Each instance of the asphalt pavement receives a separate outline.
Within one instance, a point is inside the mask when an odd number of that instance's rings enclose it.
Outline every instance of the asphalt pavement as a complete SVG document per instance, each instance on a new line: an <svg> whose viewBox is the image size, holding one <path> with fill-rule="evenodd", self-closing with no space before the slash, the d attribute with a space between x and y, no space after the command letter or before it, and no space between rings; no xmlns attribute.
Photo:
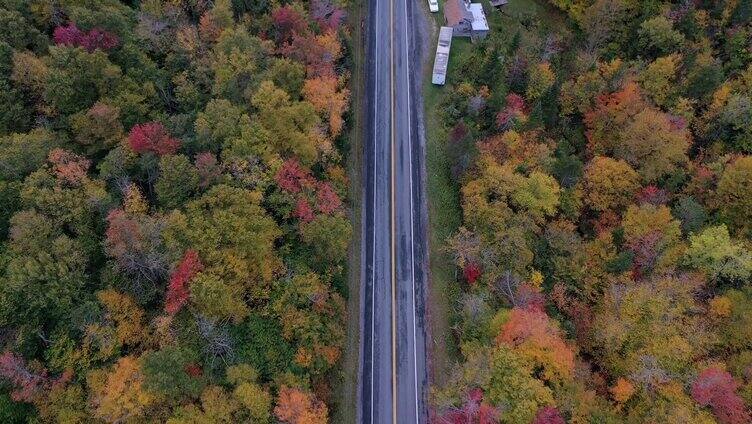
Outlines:
<svg viewBox="0 0 752 424"><path fill-rule="evenodd" d="M358 417L360 423L427 423L427 411L425 403L427 383L425 302L426 272L425 200L423 187L424 161L420 129L420 97L418 81L421 70L416 46L417 33L415 24L420 10L416 0L370 0L367 20L366 87L367 115L364 148L364 165L361 296L361 342Z"/></svg>

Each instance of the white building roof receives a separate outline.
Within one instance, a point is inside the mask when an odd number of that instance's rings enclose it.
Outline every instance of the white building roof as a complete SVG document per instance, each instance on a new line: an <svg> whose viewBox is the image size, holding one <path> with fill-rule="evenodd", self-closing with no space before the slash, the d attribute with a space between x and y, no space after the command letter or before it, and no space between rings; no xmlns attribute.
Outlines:
<svg viewBox="0 0 752 424"><path fill-rule="evenodd" d="M470 10L473 16L472 27L473 31L488 31L489 29L488 23L481 4L479 3L470 3Z"/></svg>

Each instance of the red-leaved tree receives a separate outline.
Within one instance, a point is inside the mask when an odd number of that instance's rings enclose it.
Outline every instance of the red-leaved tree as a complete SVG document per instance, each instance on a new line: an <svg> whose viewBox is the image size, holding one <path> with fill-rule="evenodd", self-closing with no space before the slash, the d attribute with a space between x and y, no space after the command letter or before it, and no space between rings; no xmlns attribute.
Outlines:
<svg viewBox="0 0 752 424"><path fill-rule="evenodd" d="M196 155L195 160L195 166L199 176L199 187L206 188L214 184L221 175L222 171L221 165L219 164L215 155L210 152L201 152Z"/></svg>
<svg viewBox="0 0 752 424"><path fill-rule="evenodd" d="M109 32L99 28L92 28L84 37L81 42L81 47L91 52L97 49L108 50L115 48L119 45L119 40L117 36Z"/></svg>
<svg viewBox="0 0 752 424"><path fill-rule="evenodd" d="M512 128L517 122L526 120L526 108L524 100L520 95L513 93L509 93L506 98L507 105L496 115L496 122L499 129L503 131Z"/></svg>
<svg viewBox="0 0 752 424"><path fill-rule="evenodd" d="M549 406L547 406L542 408L537 412L532 424L566 424L564 419L556 408Z"/></svg>
<svg viewBox="0 0 752 424"><path fill-rule="evenodd" d="M342 201L328 182L321 182L317 185L316 198L316 208L322 213L330 215L339 211L342 206Z"/></svg>
<svg viewBox="0 0 752 424"><path fill-rule="evenodd" d="M275 176L275 180L280 189L292 193L298 193L304 188L311 187L315 182L308 169L302 167L296 159L289 159L284 162L282 166Z"/></svg>
<svg viewBox="0 0 752 424"><path fill-rule="evenodd" d="M668 200L668 195L666 191L657 187L654 185L648 185L640 190L637 194L637 199L638 203L645 204L651 204L656 206L666 204Z"/></svg>
<svg viewBox="0 0 752 424"><path fill-rule="evenodd" d="M468 284L472 286L476 283L478 279L482 274L480 265L472 261L468 261L463 270L463 275Z"/></svg>
<svg viewBox="0 0 752 424"><path fill-rule="evenodd" d="M185 253L181 261L171 275L167 290L165 302L165 311L172 315L176 314L187 302L190 296L189 283L195 276L199 272L204 269L197 252L192 249L188 249Z"/></svg>
<svg viewBox="0 0 752 424"><path fill-rule="evenodd" d="M169 154L173 154L180 148L181 144L180 140L173 138L162 124L158 122L150 122L134 126L131 130L128 136L128 143L132 150L138 153L150 152L160 156Z"/></svg>
<svg viewBox="0 0 752 424"><path fill-rule="evenodd" d="M278 43L290 41L295 34L305 34L307 31L307 24L305 18L296 9L289 5L273 10L271 16L276 34L276 39Z"/></svg>
<svg viewBox="0 0 752 424"><path fill-rule="evenodd" d="M483 392L479 387L470 391L466 397L464 404L458 408L452 408L447 411L436 420L438 424L495 424L499 423L500 417L500 413L498 409L487 403L483 403Z"/></svg>
<svg viewBox="0 0 752 424"><path fill-rule="evenodd" d="M300 197L296 203L296 207L294 213L294 217L299 219L303 222L306 223L310 222L314 220L315 216L314 212L309 202L304 197Z"/></svg>
<svg viewBox="0 0 752 424"><path fill-rule="evenodd" d="M739 385L729 373L717 366L711 366L700 373L692 386L691 394L694 400L703 406L709 406L718 421L724 424L738 424L749 423L752 418L743 401L736 391Z"/></svg>
<svg viewBox="0 0 752 424"><path fill-rule="evenodd" d="M57 148L50 151L48 155L48 160L52 165L53 171L56 177L61 182L73 186L78 186L83 182L87 175L91 162L84 157L60 148Z"/></svg>
<svg viewBox="0 0 752 424"><path fill-rule="evenodd" d="M312 17L324 31L331 29L336 30L344 19L345 17L345 12L340 8L335 6L332 0L312 0L310 3L310 12Z"/></svg>
<svg viewBox="0 0 752 424"><path fill-rule="evenodd" d="M83 36L83 32L73 23L68 24L70 25L64 26L60 26L56 27L53 33L53 40L57 45L61 45L74 47L79 45L80 41Z"/></svg>
<svg viewBox="0 0 752 424"><path fill-rule="evenodd" d="M73 22L66 26L60 26L54 29L53 40L57 45L62 45L74 47L81 47L90 52L92 52L98 49L107 51L118 46L120 42L117 36L100 28L94 28L87 32L80 30Z"/></svg>
<svg viewBox="0 0 752 424"><path fill-rule="evenodd" d="M10 382L15 388L11 395L13 400L21 402L30 402L36 398L47 382L47 377L45 372L34 372L28 368L23 358L20 357L9 351L7 351L0 356L0 376Z"/></svg>

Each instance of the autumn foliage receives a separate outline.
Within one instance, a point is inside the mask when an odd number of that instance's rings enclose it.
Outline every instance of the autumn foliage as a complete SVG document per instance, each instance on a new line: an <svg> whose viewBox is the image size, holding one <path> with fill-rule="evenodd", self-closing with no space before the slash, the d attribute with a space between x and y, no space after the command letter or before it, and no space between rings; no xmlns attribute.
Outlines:
<svg viewBox="0 0 752 424"><path fill-rule="evenodd" d="M277 405L274 409L274 413L281 422L291 424L325 424L328 420L328 410L325 404L315 398L313 394L295 388L283 386L280 390Z"/></svg>
<svg viewBox="0 0 752 424"><path fill-rule="evenodd" d="M55 44L67 46L81 47L90 52L99 49L107 51L116 47L120 44L119 38L113 34L100 28L94 28L88 31L82 31L74 23L70 23L66 26L59 26L54 29L53 39Z"/></svg>
<svg viewBox="0 0 752 424"><path fill-rule="evenodd" d="M316 194L316 205L319 212L330 215L342 210L342 201L329 183L325 182L321 182L317 185Z"/></svg>
<svg viewBox="0 0 752 424"><path fill-rule="evenodd" d="M282 165L282 166L275 176L276 183L281 189L293 193L298 193L305 188L313 186L314 180L309 170L304 168L296 159L287 159Z"/></svg>
<svg viewBox="0 0 752 424"><path fill-rule="evenodd" d="M574 368L574 353L570 347L566 345L555 322L549 318L543 310L538 308L514 308L510 312L507 322L503 324L496 339L496 343L507 345L543 368L541 377L547 380L559 380L569 378Z"/></svg>
<svg viewBox="0 0 752 424"><path fill-rule="evenodd" d="M59 148L51 150L48 156L48 160L52 165L55 176L63 183L75 186L81 184L86 178L91 162L84 157L68 151Z"/></svg>
<svg viewBox="0 0 752 424"><path fill-rule="evenodd" d="M702 371L692 385L691 392L693 399L701 405L710 407L717 419L724 424L740 424L750 422L751 416L742 399L736 392L739 385L728 372L716 366L712 366Z"/></svg>
<svg viewBox="0 0 752 424"><path fill-rule="evenodd" d="M188 301L190 294L189 284L192 278L204 268L195 250L188 250L171 275L167 289L165 301L165 311L172 315L176 314Z"/></svg>
<svg viewBox="0 0 752 424"><path fill-rule="evenodd" d="M470 389L481 389L484 401L500 409L502 422L513 424L570 423L752 423L752 330L752 121L752 58L749 51L752 15L748 2L655 2L651 4L618 0L550 0L575 31L536 27L550 21L551 15L533 12L523 17L505 16L503 25L490 19L491 33L513 36L480 40L468 55L454 57L453 76L435 97L426 96L428 120L439 123L439 135L429 128L427 142L429 187L440 187L450 198L429 193L429 204L456 220L434 257L453 264L454 277L440 295L452 299L447 329L461 357L432 392L431 401L441 417L467 422L461 412ZM459 198L459 208L448 207L437 199Z"/></svg>
<svg viewBox="0 0 752 424"><path fill-rule="evenodd" d="M303 97L310 102L317 111L325 113L329 121L329 130L333 137L339 136L344 123L342 115L347 109L349 97L349 91L343 88L339 88L339 80L333 76L321 76L313 79L306 80L303 87Z"/></svg>
<svg viewBox="0 0 752 424"><path fill-rule="evenodd" d="M123 2L116 0L0 3L0 330L0 422L133 423L328 423L333 375L339 373L346 331L346 264L352 229L348 213L347 122L354 35L345 21L345 3L329 0L283 3L225 0Z"/></svg>
<svg viewBox="0 0 752 424"><path fill-rule="evenodd" d="M44 387L47 382L46 372L42 371L41 373L35 372L29 369L23 358L9 351L5 351L0 357L0 377L10 382L15 388L12 394L14 400L28 402L32 402L35 398Z"/></svg>
<svg viewBox="0 0 752 424"><path fill-rule="evenodd" d="M542 408L537 412L532 424L566 424L564 419L556 408L548 406Z"/></svg>
<svg viewBox="0 0 752 424"><path fill-rule="evenodd" d="M181 143L178 139L171 137L166 128L160 122L148 122L150 123L140 124L133 127L128 134L128 143L131 149L138 153L153 153L159 156L173 154L180 148Z"/></svg>
<svg viewBox="0 0 752 424"><path fill-rule="evenodd" d="M286 5L273 10L271 16L276 33L277 42L287 42L291 40L293 36L307 33L307 22L300 12L290 5Z"/></svg>
<svg viewBox="0 0 752 424"><path fill-rule="evenodd" d="M506 107L496 114L496 124L500 130L506 130L511 128L518 123L523 123L527 120L526 107L523 97L514 93L509 93L506 98Z"/></svg>
<svg viewBox="0 0 752 424"><path fill-rule="evenodd" d="M471 389L466 396L465 402L459 408L451 408L435 420L436 424L496 424L500 422L501 412L497 409L483 400L483 390L479 388Z"/></svg>
<svg viewBox="0 0 752 424"><path fill-rule="evenodd" d="M478 279L482 274L482 271L480 265L474 262L468 262L463 269L463 275L468 284L472 285L475 284Z"/></svg>

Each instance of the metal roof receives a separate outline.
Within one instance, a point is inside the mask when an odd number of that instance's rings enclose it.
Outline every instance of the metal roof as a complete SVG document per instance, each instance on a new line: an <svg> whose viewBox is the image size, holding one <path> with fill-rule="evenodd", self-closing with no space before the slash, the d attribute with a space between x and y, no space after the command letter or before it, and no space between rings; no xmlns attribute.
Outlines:
<svg viewBox="0 0 752 424"><path fill-rule="evenodd" d="M488 31L489 29L488 23L484 12L481 3L470 3L470 10L473 16L472 25L472 29L475 31Z"/></svg>

